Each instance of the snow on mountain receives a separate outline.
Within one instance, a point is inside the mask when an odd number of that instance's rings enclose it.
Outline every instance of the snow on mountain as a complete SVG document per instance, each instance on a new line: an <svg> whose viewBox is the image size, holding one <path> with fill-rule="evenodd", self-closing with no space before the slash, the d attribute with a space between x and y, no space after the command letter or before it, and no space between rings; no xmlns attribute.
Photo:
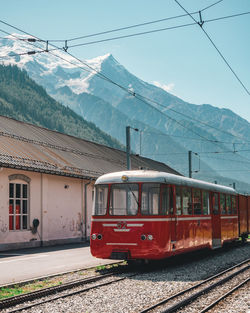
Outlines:
<svg viewBox="0 0 250 313"><path fill-rule="evenodd" d="M1 53L0 58L2 64L9 64L16 65L22 69L25 69L36 82L42 85L47 89L51 90L68 86L74 93L79 94L83 92L88 92L89 85L88 80L94 75L101 70L101 66L106 59L110 57L110 54L108 54L94 58L90 60L84 60L85 65L59 50L52 51L48 53L43 52L46 48L46 42L27 42L27 38L33 38L26 35L14 34L12 36L8 36L0 42ZM27 52L36 51L36 54L28 55Z"/></svg>
<svg viewBox="0 0 250 313"><path fill-rule="evenodd" d="M241 180L250 183L250 178L247 169L249 164L243 158L250 158L250 152L248 140L250 136L250 124L245 120L229 110L216 108L211 105L196 105L188 103L177 97L167 92L168 86L162 86L157 83L153 85L146 82L133 75L110 54L98 57L80 62L59 50L31 55L23 54L33 50L38 51L46 49L46 43L42 42L28 43L25 36L15 34L0 41L1 54L0 59L3 64L14 64L27 71L31 78L44 87L50 95L88 120L95 123L98 127L123 143L125 143L125 129L127 125L139 128L141 133L142 154L166 163L184 174L188 173L187 159L188 151L200 152L201 162L197 156L193 161L194 170L199 170L195 177L212 181L216 179L218 182L225 183ZM152 102L138 99L117 86L117 84L137 94L155 100ZM233 151L235 142L238 149L247 151L230 154L230 157L226 158L222 151ZM138 151L138 138L132 140L133 150ZM221 153L215 157L212 153L213 151ZM233 166L234 172L229 171ZM211 153L206 156L205 151ZM223 168L228 171L222 172ZM15 37L22 39L18 41ZM104 79L99 78L101 74Z"/></svg>

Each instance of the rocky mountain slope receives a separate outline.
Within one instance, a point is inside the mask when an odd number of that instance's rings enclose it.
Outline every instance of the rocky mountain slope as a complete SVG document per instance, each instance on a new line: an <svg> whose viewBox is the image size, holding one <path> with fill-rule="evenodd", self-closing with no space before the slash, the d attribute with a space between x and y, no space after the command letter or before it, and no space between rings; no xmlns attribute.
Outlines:
<svg viewBox="0 0 250 313"><path fill-rule="evenodd" d="M220 109L208 104L198 105L188 103L158 87L145 82L126 70L113 56L109 54L79 63L60 51L49 53L40 53L33 56L18 54L35 49L26 42L7 38L0 41L0 45L3 55L9 56L2 62L9 64L13 64L25 69L36 82L44 87L51 96L89 121L94 123L101 129L125 144L125 129L127 125L138 128L140 132L131 131L133 151L168 164L185 175L188 175L188 150L193 151L193 177L229 185L235 183L239 190L246 191L250 188L243 183L250 183L249 167L250 163L250 123L228 109Z"/></svg>
<svg viewBox="0 0 250 313"><path fill-rule="evenodd" d="M106 134L98 128L92 123L86 121L69 108L62 105L49 96L43 88L30 79L26 72L22 71L15 66L4 66L0 65L0 114L6 116L47 128L78 137L93 141L116 148L122 148L121 144L110 136Z"/></svg>

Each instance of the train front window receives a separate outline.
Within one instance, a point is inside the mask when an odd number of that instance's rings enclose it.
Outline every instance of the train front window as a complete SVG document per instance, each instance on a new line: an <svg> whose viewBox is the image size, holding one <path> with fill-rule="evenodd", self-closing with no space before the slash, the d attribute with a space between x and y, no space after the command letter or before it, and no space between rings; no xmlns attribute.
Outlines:
<svg viewBox="0 0 250 313"><path fill-rule="evenodd" d="M95 188L95 202L93 215L105 215L107 210L107 206L108 190L108 185L97 185Z"/></svg>
<svg viewBox="0 0 250 313"><path fill-rule="evenodd" d="M148 183L142 185L141 207L141 213L144 215L157 215L161 213L159 213L160 195L160 185L158 184L154 184Z"/></svg>
<svg viewBox="0 0 250 313"><path fill-rule="evenodd" d="M138 184L114 184L111 186L110 199L110 204L109 211L110 215L135 215L138 213L139 193L139 189Z"/></svg>

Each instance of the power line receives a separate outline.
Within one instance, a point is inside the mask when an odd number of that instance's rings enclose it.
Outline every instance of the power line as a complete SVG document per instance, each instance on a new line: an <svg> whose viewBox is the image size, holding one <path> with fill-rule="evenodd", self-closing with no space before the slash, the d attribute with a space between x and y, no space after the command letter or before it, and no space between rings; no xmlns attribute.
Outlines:
<svg viewBox="0 0 250 313"><path fill-rule="evenodd" d="M187 23L189 24L185 24L174 26L158 29L137 33L126 35L109 38L93 41L89 42L81 43L69 46L67 47L69 48L73 48L83 46L100 43L105 42L122 39L134 37L143 35L150 34L163 31L176 29L186 27L195 25L195 23Z"/></svg>
<svg viewBox="0 0 250 313"><path fill-rule="evenodd" d="M150 107L151 108L157 111L161 114L172 120L176 123L183 127L192 132L201 138L205 139L203 140L209 141L213 143L216 143L217 141L212 140L205 138L207 137L202 136L198 133L189 128L173 118L172 118L163 112L156 108L151 106L148 102L138 97L140 95L130 91L130 90L116 83L101 73L100 73L90 66L74 56L68 52L64 51L68 54L77 60L81 63L83 63L83 64L96 72L98 76L109 81L111 83L119 87L126 92L127 92ZM53 54L51 55L58 56L54 54ZM141 96L142 98L144 97L142 96Z"/></svg>
<svg viewBox="0 0 250 313"><path fill-rule="evenodd" d="M250 170L241 170L227 169L223 170L219 169L212 169L216 172L250 172ZM205 173L209 172L209 173L212 171L208 171L200 170L200 173Z"/></svg>
<svg viewBox="0 0 250 313"><path fill-rule="evenodd" d="M180 25L163 28L152 30L136 33L125 35L108 38L92 41L76 44L67 46L67 49L72 48L89 45L96 44L104 42L108 42L110 41L117 40L134 37L148 34L160 32L170 30L186 27L195 25L198 23L196 22L194 23L182 24ZM246 12L242 13L228 16L225 16L203 21L203 23L208 23L217 21L230 18L235 17L241 16L246 14L250 14L250 12ZM70 40L66 40L65 43L66 41L68 42Z"/></svg>
<svg viewBox="0 0 250 313"><path fill-rule="evenodd" d="M181 136L182 135L165 134L161 133L161 130L157 131L149 130L144 130L146 131L141 131L141 133L150 133L155 134L159 136L172 137L174 137L186 139L198 141L206 141L207 143L207 140L196 138ZM217 143L230 144L234 144L249 145L250 143L250 142L243 142L241 143L237 142L233 143L228 141L229 142L224 141L216 140ZM227 134L231 135L232 134L228 133L224 132ZM178 113L177 111L176 113ZM207 126L209 126L208 124ZM234 136L233 134L232 136ZM219 129L218 130L219 132Z"/></svg>
<svg viewBox="0 0 250 313"><path fill-rule="evenodd" d="M218 131L226 134L231 136L242 140L242 138L238 136L232 134L218 128L195 118L190 116L186 114L175 110L176 109L169 108L162 104L156 101L151 99L144 96L143 97L144 99L153 103L164 108L164 109L172 111L175 113L185 117L199 123L200 124L202 124L207 127L214 129ZM245 141L246 145L248 143L250 143L249 141ZM218 142L222 142L220 141L215 141ZM226 143L225 141L224 143Z"/></svg>
<svg viewBox="0 0 250 313"><path fill-rule="evenodd" d="M218 4L224 0L220 0L216 2L200 10L200 12L201 12L210 8Z"/></svg>
<svg viewBox="0 0 250 313"><path fill-rule="evenodd" d="M73 41L87 38L97 36L111 33L121 31L138 27L144 26L161 22L171 20L176 19L187 16L187 14L184 14L176 16L170 17L169 17L157 20L147 22L133 25L119 28L105 31L87 35L85 35L77 37L64 40L49 40L52 42L65 42L65 41L69 42ZM193 12L195 13L190 13L192 14L196 14L199 12Z"/></svg>
<svg viewBox="0 0 250 313"><path fill-rule="evenodd" d="M222 161L227 161L234 162L242 164L242 163L249 164L250 164L250 160L248 161L243 161L230 159L220 158L213 157L207 156L203 156L203 158L214 159Z"/></svg>
<svg viewBox="0 0 250 313"><path fill-rule="evenodd" d="M83 64L89 68L93 71L96 72L97 76L108 81L113 84L120 88L124 91L128 93L152 108L157 111L161 114L172 120L176 123L194 133L201 138L208 141L213 143L217 143L217 141L213 140L211 140L201 135L179 122L173 118L170 117L166 114L160 110L156 108L151 106L148 102L143 99L147 99L146 98L138 94L137 94L115 82L109 78L81 60L77 58L68 52L64 51L73 58L75 59L82 64ZM39 39L41 41L45 41L28 33L14 26L0 20L0 22L4 23L4 24L14 28L15 29L35 38ZM62 59L67 62L72 63L67 60L66 60L55 54L51 53L53 55ZM56 46L52 44L51 45L56 48L61 49ZM78 66L78 67L84 69L82 70L86 70L87 69ZM149 100L156 103L156 102L151 99ZM77 65L73 63L75 67ZM162 105L158 103L156 104L158 105Z"/></svg>
<svg viewBox="0 0 250 313"><path fill-rule="evenodd" d="M197 153L197 151L194 153L201 154L225 154L229 153L234 154L240 152L250 152L250 150L241 150L233 151L227 150L229 151L198 151ZM159 153L143 154L146 155L175 155L180 154L185 155L188 153L186 152L171 153L167 152L165 153ZM238 156L242 157L244 156L240 155Z"/></svg>
<svg viewBox="0 0 250 313"><path fill-rule="evenodd" d="M165 109L170 110L176 113L186 117L199 123L216 130L224 133L231 136L238 138L242 140L243 139L239 137L210 125L210 124L203 122L200 120L195 119L183 113L177 111L171 108L168 108L164 105L144 96L137 94L134 93L122 86L109 79L102 74L97 71L92 67L85 63L81 60L75 57L71 54L67 52L71 57L76 58L78 62L82 63L86 66L92 70L90 72L86 69L78 66L78 67L86 71L91 73L94 70L97 74L99 77L100 75L106 80L107 80L112 83L121 88L125 91L130 93L131 95L135 96L139 96L144 99L164 108ZM42 49L42 51L30 51L26 53L23 53L6 56L0 56L0 58L4 58L19 55L19 56L24 55L30 55L38 53L47 52L49 52L53 55L75 66L77 66L75 63L70 62L70 61L65 59L60 56L54 54L50 51L61 50L63 49L57 47L53 49L45 50L35 45L34 46L40 49ZM194 133L204 140L207 141L218 143L228 143L216 140L211 140L192 131ZM166 116L176 122L180 125L185 128L190 129L178 122L174 119L163 113L162 111L158 110L162 114ZM19 40L24 40L13 35L2 30L0 30L1 31L5 33L14 37ZM47 42L41 39L37 39L42 42ZM137 97L140 100L139 98Z"/></svg>
<svg viewBox="0 0 250 313"><path fill-rule="evenodd" d="M150 25L157 23L163 22L167 21L184 17L188 16L188 14L181 14L183 15L179 15L165 18L151 21L146 22L127 26L109 30L92 34L80 36L63 40L57 40L59 39L53 40L48 40L51 42L63 42L67 41L68 42L83 39L96 36L102 35L115 32L121 31L134 28ZM200 10L201 11L202 11L206 10L224 0L220 0ZM200 13L198 12L200 11L196 11L196 12L189 13L193 15Z"/></svg>
<svg viewBox="0 0 250 313"><path fill-rule="evenodd" d="M206 36L214 47L221 57L231 71L238 81L242 86L249 96L250 96L250 93L246 87L238 76L232 68L228 62L220 51L211 38L208 34L204 29L203 26L203 22L197 22L189 12L176 0L174 0L197 24L198 24Z"/></svg>
<svg viewBox="0 0 250 313"><path fill-rule="evenodd" d="M69 46L68 43L69 42L74 40L86 38L96 36L100 34L110 33L114 31L117 31L124 28L122 28L113 30L105 32L98 33L90 35L83 36L71 39L61 40L47 40L51 45L51 42L65 42L65 46L63 47L59 47L56 49L61 50L69 50L67 49L83 46L94 44L111 41L121 39L127 38L144 35L163 31L175 29L184 27L196 25L199 22L194 22L196 23L183 24L175 26L163 28L137 33L114 37L102 39L94 41L86 42L73 45ZM250 12L245 12L241 13L228 16L219 17L207 20L204 20L203 23L208 23L217 21L230 18L236 17L248 14L250 14ZM163 20L173 19L173 18L186 16L189 14L183 14L185 15L180 15L175 17L162 19ZM46 42L45 40L38 40L37 38L37 41ZM153 23L155 22L148 22L144 24L148 24ZM127 26L129 27L124 27L127 28L131 28L135 26ZM30 41L32 40L26 39L21 39L19 40L25 40ZM4 23L8 26L11 26L7 23ZM192 14L199 13L197 12L193 13L190 14ZM138 24L139 27L142 24ZM20 31L20 29L16 28L16 29Z"/></svg>

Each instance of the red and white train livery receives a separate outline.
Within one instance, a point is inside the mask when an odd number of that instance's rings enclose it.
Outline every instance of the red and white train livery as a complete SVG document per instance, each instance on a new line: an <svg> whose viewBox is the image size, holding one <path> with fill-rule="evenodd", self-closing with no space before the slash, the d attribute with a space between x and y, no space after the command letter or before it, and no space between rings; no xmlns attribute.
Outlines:
<svg viewBox="0 0 250 313"><path fill-rule="evenodd" d="M233 188L223 186L167 173L152 171L126 171L107 174L98 178L95 185L95 197L91 229L91 251L92 255L99 258L112 259L161 259L177 254L207 247L214 248L221 247L225 242L237 240L240 234L246 235L249 231L249 215L250 204L249 197L239 196Z"/></svg>

